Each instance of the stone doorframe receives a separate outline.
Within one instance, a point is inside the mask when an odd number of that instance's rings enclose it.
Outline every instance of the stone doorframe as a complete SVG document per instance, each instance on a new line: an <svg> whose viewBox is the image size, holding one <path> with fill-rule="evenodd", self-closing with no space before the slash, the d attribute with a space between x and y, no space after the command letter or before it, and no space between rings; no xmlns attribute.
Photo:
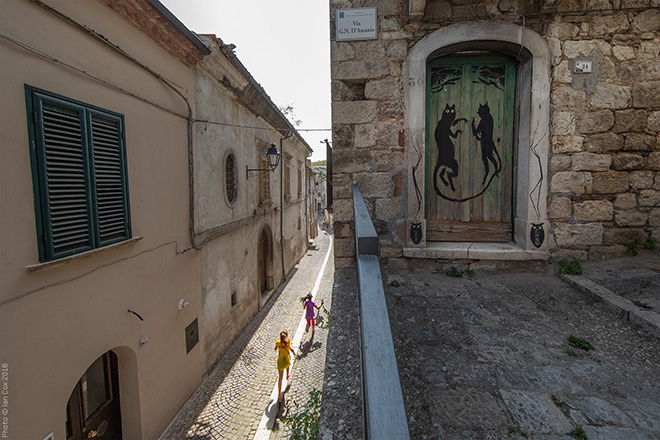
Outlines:
<svg viewBox="0 0 660 440"><path fill-rule="evenodd" d="M408 56L406 94L407 102L406 123L408 134L408 231L413 223L422 223L423 240L415 245L408 236L404 255L413 258L455 258L528 260L529 259L548 259L547 239L539 249L530 240L530 230L531 226L542 222L548 238L550 230L547 219L546 204L548 175L547 164L549 149L549 112L551 59L548 44L539 34L522 26L508 23L475 22L447 26L436 31L418 42L411 50ZM424 210L425 154L426 70L428 61L441 56L464 50L487 50L510 54L519 60L519 72L518 89L516 93L516 105L518 116L514 157L514 200L513 215L514 238L512 243L430 243L426 244L426 224ZM421 210L413 179L413 168L419 159L418 150L422 157L414 176L421 190Z"/></svg>

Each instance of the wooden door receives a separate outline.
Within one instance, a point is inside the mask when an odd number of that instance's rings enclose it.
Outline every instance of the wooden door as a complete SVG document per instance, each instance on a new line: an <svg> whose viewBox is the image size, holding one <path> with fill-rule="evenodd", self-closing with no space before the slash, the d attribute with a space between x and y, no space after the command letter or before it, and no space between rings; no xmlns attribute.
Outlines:
<svg viewBox="0 0 660 440"><path fill-rule="evenodd" d="M118 368L117 356L111 350L97 359L88 369L77 384L68 401L66 412L66 424L67 440L99 439L112 440L122 439L121 417L119 395Z"/></svg>
<svg viewBox="0 0 660 440"><path fill-rule="evenodd" d="M478 241L507 242L512 240L513 171L516 65L511 57L494 56L464 56L444 57L431 61L427 66L426 201L427 241Z"/></svg>
<svg viewBox="0 0 660 440"><path fill-rule="evenodd" d="M267 287L267 269L268 247L268 235L265 229L263 229L260 235L258 246L258 266L259 274L258 272L260 291L261 293L265 292Z"/></svg>

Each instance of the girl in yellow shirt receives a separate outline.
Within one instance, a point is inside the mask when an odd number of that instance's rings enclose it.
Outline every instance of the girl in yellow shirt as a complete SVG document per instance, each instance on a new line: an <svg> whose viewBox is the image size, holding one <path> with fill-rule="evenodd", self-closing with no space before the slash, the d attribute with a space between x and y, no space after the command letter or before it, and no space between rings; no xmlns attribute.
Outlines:
<svg viewBox="0 0 660 440"><path fill-rule="evenodd" d="M286 368L288 381L290 378L290 369L291 361L289 351L295 355L296 355L292 347L292 343L288 336L287 330L282 330L280 334L280 338L276 341L275 350L279 350L277 364L279 374L278 385L278 402L281 401L282 394L281 389L283 373Z"/></svg>

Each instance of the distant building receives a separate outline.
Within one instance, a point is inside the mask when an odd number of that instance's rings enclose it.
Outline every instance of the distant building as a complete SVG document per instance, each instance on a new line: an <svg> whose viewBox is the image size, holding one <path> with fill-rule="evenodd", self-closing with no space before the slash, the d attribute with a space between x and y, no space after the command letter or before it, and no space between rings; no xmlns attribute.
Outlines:
<svg viewBox="0 0 660 440"><path fill-rule="evenodd" d="M383 0L369 3L370 9L358 1L331 1L332 112L333 130L335 249L337 268L352 264L354 245L350 230L352 183L360 187L379 234L380 257L521 260L575 257L588 260L624 255L627 243L660 238L660 64L660 10L647 1L633 3L539 1L483 2L414 0L404 1ZM361 26L375 15L376 29Z"/></svg>
<svg viewBox="0 0 660 440"><path fill-rule="evenodd" d="M227 47L216 36L196 36L156 0L93 0L82 2L52 0L3 2L0 18L1 174L0 304L2 344L0 360L9 377L8 438L157 438L216 362L307 250L307 212L310 187L306 162L312 151ZM266 153L273 143L283 156L274 172L255 172L248 169L267 169Z"/></svg>

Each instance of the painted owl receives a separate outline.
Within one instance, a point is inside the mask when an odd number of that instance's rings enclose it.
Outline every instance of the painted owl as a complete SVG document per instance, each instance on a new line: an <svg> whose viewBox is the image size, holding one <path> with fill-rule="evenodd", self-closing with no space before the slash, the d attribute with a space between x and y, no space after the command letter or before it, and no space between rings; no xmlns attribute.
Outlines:
<svg viewBox="0 0 660 440"><path fill-rule="evenodd" d="M530 230L530 239L537 248L541 247L544 241L545 235L543 227L543 223L537 224L532 223L532 226Z"/></svg>
<svg viewBox="0 0 660 440"><path fill-rule="evenodd" d="M412 241L414 244L418 244L421 242L423 234L422 235L422 230L421 223L413 223L411 224L410 233L410 237Z"/></svg>

